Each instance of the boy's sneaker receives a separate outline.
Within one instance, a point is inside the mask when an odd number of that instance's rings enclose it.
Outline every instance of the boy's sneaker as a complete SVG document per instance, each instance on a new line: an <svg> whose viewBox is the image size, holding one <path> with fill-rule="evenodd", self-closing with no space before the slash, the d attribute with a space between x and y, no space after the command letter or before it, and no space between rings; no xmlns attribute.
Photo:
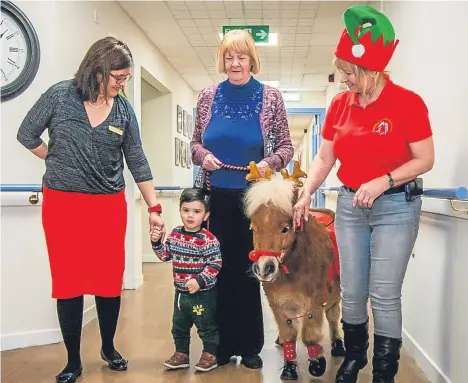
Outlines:
<svg viewBox="0 0 468 383"><path fill-rule="evenodd" d="M164 362L164 366L170 369L174 369L187 368L190 366L189 361L189 356L186 354L179 352L175 352L172 357Z"/></svg>
<svg viewBox="0 0 468 383"><path fill-rule="evenodd" d="M198 363L194 366L196 370L204 372L212 370L218 367L217 360L216 356L213 355L207 352L203 352Z"/></svg>

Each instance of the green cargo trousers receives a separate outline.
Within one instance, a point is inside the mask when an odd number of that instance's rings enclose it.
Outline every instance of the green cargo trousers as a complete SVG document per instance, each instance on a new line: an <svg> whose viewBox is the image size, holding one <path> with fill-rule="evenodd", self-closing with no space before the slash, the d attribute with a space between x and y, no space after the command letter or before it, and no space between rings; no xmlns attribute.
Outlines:
<svg viewBox="0 0 468 383"><path fill-rule="evenodd" d="M174 299L174 307L172 333L175 345L176 351L184 353L188 355L190 347L190 332L194 323L203 344L203 350L213 355L216 355L219 340L218 327L215 320L217 293L216 287L207 291L199 291L194 294L176 291Z"/></svg>

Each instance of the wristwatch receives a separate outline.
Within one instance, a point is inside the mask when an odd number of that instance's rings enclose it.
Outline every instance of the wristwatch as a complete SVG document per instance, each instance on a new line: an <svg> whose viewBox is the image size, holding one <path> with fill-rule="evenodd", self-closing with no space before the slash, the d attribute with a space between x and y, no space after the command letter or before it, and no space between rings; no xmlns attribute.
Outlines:
<svg viewBox="0 0 468 383"><path fill-rule="evenodd" d="M388 179L389 177L389 183L391 189L394 185L394 181L390 173L387 173Z"/></svg>
<svg viewBox="0 0 468 383"><path fill-rule="evenodd" d="M159 214L162 214L162 208L160 204L157 205L149 208L148 207L148 212L150 213L155 212Z"/></svg>

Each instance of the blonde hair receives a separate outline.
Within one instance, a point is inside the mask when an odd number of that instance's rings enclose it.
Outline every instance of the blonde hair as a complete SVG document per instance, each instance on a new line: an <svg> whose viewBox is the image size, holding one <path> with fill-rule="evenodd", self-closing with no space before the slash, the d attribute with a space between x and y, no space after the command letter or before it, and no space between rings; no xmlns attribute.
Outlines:
<svg viewBox="0 0 468 383"><path fill-rule="evenodd" d="M270 206L279 210L292 217L293 213L293 204L295 187L293 182L284 179L278 175L273 177L269 180L261 180L256 182L248 188L243 200L245 213L248 218L252 218L253 214L262 206Z"/></svg>
<svg viewBox="0 0 468 383"><path fill-rule="evenodd" d="M386 71L380 72L368 69L344 60L337 57L335 57L333 61L333 65L339 70L343 70L350 69L356 78L358 87L360 91L366 93L367 89L368 81L371 78L374 83L374 90L377 85L378 81L381 76L388 77L389 74Z"/></svg>
<svg viewBox="0 0 468 383"><path fill-rule="evenodd" d="M250 72L256 75L259 73L261 68L260 59L253 39L247 31L243 30L232 30L225 34L219 46L217 54L217 67L218 73L226 73L225 63L224 59L227 52L235 52L239 54L244 54L250 56L251 66Z"/></svg>

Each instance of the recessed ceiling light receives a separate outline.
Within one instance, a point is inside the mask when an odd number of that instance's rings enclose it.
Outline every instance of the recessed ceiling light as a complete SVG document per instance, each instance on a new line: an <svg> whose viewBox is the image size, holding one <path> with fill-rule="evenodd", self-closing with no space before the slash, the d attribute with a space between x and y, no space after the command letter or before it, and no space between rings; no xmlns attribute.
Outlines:
<svg viewBox="0 0 468 383"><path fill-rule="evenodd" d="M255 45L260 47L269 46L277 46L278 44L278 33L270 33L269 36L269 42L262 43L256 42ZM223 38L223 34L219 32L218 36L220 40L220 42Z"/></svg>

